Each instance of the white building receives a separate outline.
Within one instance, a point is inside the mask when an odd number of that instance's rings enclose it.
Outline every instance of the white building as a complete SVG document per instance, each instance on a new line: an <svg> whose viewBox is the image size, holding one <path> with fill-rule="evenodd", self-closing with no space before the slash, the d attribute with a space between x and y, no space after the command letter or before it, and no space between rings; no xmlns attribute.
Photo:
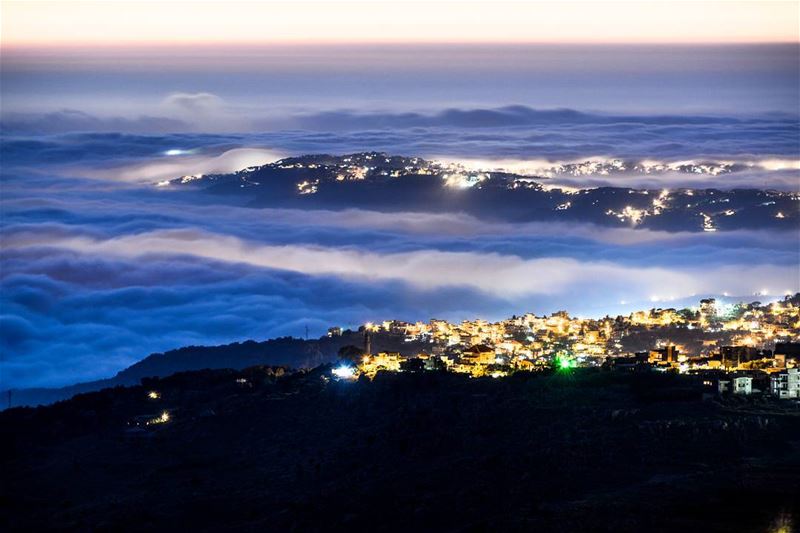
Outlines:
<svg viewBox="0 0 800 533"><path fill-rule="evenodd" d="M772 375L770 379L770 390L773 395L781 399L800 399L800 369L794 367Z"/></svg>
<svg viewBox="0 0 800 533"><path fill-rule="evenodd" d="M752 394L752 383L753 379L751 377L742 376L733 378L733 394L740 395L748 395Z"/></svg>

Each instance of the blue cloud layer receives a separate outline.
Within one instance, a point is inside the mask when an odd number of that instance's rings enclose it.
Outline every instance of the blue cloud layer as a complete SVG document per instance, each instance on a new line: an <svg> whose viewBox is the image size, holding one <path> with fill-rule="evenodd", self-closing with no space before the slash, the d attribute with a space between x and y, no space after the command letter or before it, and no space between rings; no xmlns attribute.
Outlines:
<svg viewBox="0 0 800 533"><path fill-rule="evenodd" d="M800 148L800 122L797 115L766 115L750 117L731 117L700 115L605 115L584 113L569 109L539 110L523 106L473 109L450 109L433 114L336 111L257 117L241 125L249 134L138 136L134 134L193 130L191 124L160 117L106 118L70 111L40 115L5 114L2 124L4 133L19 135L54 134L77 131L100 132L125 132L131 135L118 135L115 153L135 156L166 145L215 147L258 144L295 153L340 153L375 150L426 156L464 156L496 158L532 158L571 159L598 156L667 159L708 157L713 158L796 157ZM58 137L53 145L43 138L8 139L5 154L15 158L29 157L41 150L46 161L74 158L82 149L98 158L107 147L108 137L83 134Z"/></svg>
<svg viewBox="0 0 800 533"><path fill-rule="evenodd" d="M219 155L239 148L254 147L277 153L335 152L376 149L409 155L570 159L600 155L676 159L712 156L722 159L796 158L798 125L791 119L770 116L759 119L620 119L568 112L551 116L523 108L413 116L354 117L354 130L320 131L300 130L239 134L179 134L145 135L126 133L13 134L4 130L1 209L0 316L2 386L58 385L107 376L152 352L190 344L208 344L281 335L321 334L330 324L353 325L369 320L488 317L494 319L526 311L542 313L565 308L584 314L599 314L650 305L651 287L646 280L633 281L628 272L649 269L676 283L655 296L677 299L655 305L669 305L698 298L701 292L686 279L720 280L746 296L766 285L771 291L796 290L796 276L798 249L796 235L743 232L687 235L569 225L491 223L460 214L303 211L216 206L190 193L161 192L150 185L155 174L220 163ZM413 282L415 260L453 270L453 279L486 263L520 271L526 291L494 291L481 280L455 287L442 282L447 276L434 272L427 285ZM346 258L350 265L374 264L375 272L330 272L301 260L289 265L273 261L283 245L286 253L322 253L332 263ZM196 250L168 252L151 248L154 237L177 231L200 238ZM329 117L305 117L305 128L330 126ZM796 175L763 170L762 179L769 183ZM388 271L392 258L408 262L408 274ZM557 274L567 276L565 282L543 289ZM601 279L586 278L600 267L609 269ZM717 185L730 176L708 177L707 183ZM242 256L227 257L232 241ZM181 156L165 156L168 150L181 150ZM455 257L465 270L452 266Z"/></svg>

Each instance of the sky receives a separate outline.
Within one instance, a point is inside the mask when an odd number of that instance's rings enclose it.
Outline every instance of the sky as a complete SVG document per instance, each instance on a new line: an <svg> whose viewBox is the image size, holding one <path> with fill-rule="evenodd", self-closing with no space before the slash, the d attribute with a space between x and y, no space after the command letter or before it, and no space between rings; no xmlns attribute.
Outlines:
<svg viewBox="0 0 800 533"><path fill-rule="evenodd" d="M463 43L575 42L586 43L644 43L797 42L799 5L793 1L616 2L588 1L545 2L447 1L419 2L397 1L343 2L233 2L227 1L195 2L111 1L79 2L66 0L57 2L3 1L3 44L17 46L197 44L207 43L224 44L342 42Z"/></svg>
<svg viewBox="0 0 800 533"><path fill-rule="evenodd" d="M350 207L341 211L238 207L191 193L165 193L155 182L188 174L227 172L293 155L376 150L522 171L558 168L570 162L604 162L616 158L670 166L684 162L741 163L740 171L721 175L633 172L560 176L562 185L581 186L761 188L797 192L800 181L800 59L797 2L654 2L460 3L9 2L3 1L0 78L0 388L61 385L109 376L151 353L192 344L214 344L287 335L320 335L332 325L354 326L367 321L487 318L493 320L530 311L542 314L564 309L586 316L693 303L703 295L749 299L799 290L800 243L796 233L750 231L680 234L574 224L513 224L456 213L433 213L411 204L397 214Z"/></svg>
<svg viewBox="0 0 800 533"><path fill-rule="evenodd" d="M2 115L19 120L21 115L70 110L105 118L163 118L162 131L257 131L293 127L296 115L343 109L359 111L435 111L450 107L468 108L525 105L535 108L567 108L603 112L740 114L774 112L798 114L798 56L800 5L796 2L600 2L390 2L237 2L139 1L65 2L2 1Z"/></svg>

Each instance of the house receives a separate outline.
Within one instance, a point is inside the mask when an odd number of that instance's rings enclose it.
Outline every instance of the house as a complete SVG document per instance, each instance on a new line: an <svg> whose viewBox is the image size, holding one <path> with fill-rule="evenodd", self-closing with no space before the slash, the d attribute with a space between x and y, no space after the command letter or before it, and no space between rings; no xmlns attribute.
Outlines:
<svg viewBox="0 0 800 533"><path fill-rule="evenodd" d="M796 368L792 368L773 374L770 378L770 393L780 399L800 399L800 369Z"/></svg>
<svg viewBox="0 0 800 533"><path fill-rule="evenodd" d="M663 348L658 349L650 350L649 355L649 362L678 362L679 350L675 346L671 345Z"/></svg>
<svg viewBox="0 0 800 533"><path fill-rule="evenodd" d="M381 352L375 355L365 355L359 367L362 372L372 378L377 372L382 370L396 372L401 369L401 364L405 358L399 353L393 352L389 353Z"/></svg>
<svg viewBox="0 0 800 533"><path fill-rule="evenodd" d="M462 361L475 364L486 365L495 363L496 355L494 349L482 344L476 344L464 351L462 355Z"/></svg>
<svg viewBox="0 0 800 533"><path fill-rule="evenodd" d="M790 358L800 358L800 343L795 343L787 342L785 343L776 343L774 353L777 354L781 354Z"/></svg>
<svg viewBox="0 0 800 533"><path fill-rule="evenodd" d="M743 363L770 356L771 352L758 349L754 347L744 346L723 346L720 351L723 366L727 367L731 366L735 367L739 366Z"/></svg>
<svg viewBox="0 0 800 533"><path fill-rule="evenodd" d="M516 370L525 371L531 371L535 370L535 366L534 362L528 359L524 359L520 358L521 359L515 359L513 363Z"/></svg>
<svg viewBox="0 0 800 533"><path fill-rule="evenodd" d="M748 395L752 394L752 386L753 378L746 376L739 376L733 378L732 383L732 390L733 394L738 395Z"/></svg>

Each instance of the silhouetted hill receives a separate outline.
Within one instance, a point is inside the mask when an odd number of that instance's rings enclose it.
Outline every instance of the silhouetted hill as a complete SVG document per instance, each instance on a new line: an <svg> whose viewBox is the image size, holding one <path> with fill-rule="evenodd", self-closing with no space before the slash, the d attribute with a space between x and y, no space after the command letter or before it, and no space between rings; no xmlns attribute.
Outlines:
<svg viewBox="0 0 800 533"><path fill-rule="evenodd" d="M346 530L351 531L790 531L800 516L800 413L795 403L750 399L701 401L697 382L687 376L621 374L586 371L474 379L448 373L379 374L374 381L338 382L329 380L329 366L295 374L276 367L256 367L243 370L206 370L147 380L143 386L108 389L46 407L10 409L0 414L4 434L0 446L0 527L5 531L89 530L294 531ZM142 426L135 425L156 418L165 422Z"/></svg>
<svg viewBox="0 0 800 533"><path fill-rule="evenodd" d="M175 373L194 370L227 368L238 369L256 365L283 365L293 368L312 368L335 359L340 348L347 345L363 346L363 333L347 331L340 336L306 340L290 337L285 337L259 342L251 340L218 346L190 346L150 355L108 379L86 382L59 388L34 388L11 390L10 406L43 405L66 399L78 394L118 386L137 385L144 377L165 377ZM377 333L372 336L372 347L377 351L391 351L414 355L427 348L427 344L405 341L403 336L384 333ZM8 392L2 394L3 407L8 407Z"/></svg>
<svg viewBox="0 0 800 533"><path fill-rule="evenodd" d="M551 177L522 175L499 171L479 171L412 157L393 156L376 151L344 155L309 155L284 159L267 165L247 168L234 173L185 176L164 182L160 186L199 190L220 198L256 207L334 209L357 208L386 211L429 212L464 212L486 219L517 223L534 221L579 222L615 227L632 227L673 232L723 231L741 229L799 229L800 223L797 194L755 189L680 188L669 190L620 187L601 187L576 190L549 184ZM614 176L629 173L655 176L661 174L720 175L753 170L744 165L731 163L688 163L649 166L642 162L616 160L608 162L590 162L560 165L549 172L556 177L579 178L586 175Z"/></svg>

